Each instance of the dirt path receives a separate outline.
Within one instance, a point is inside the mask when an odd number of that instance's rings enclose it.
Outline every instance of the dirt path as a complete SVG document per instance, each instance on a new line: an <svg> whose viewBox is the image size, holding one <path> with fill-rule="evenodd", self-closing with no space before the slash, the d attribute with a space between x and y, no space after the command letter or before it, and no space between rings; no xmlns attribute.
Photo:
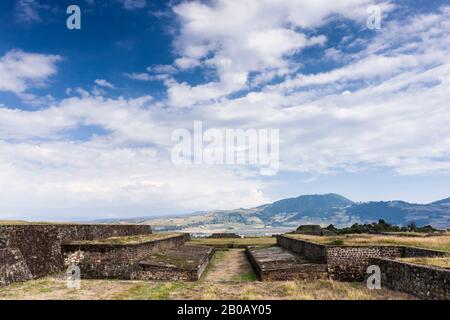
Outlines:
<svg viewBox="0 0 450 320"><path fill-rule="evenodd" d="M251 281L255 280L255 275L243 249L231 249L227 251L217 251L203 280L209 282L232 281Z"/></svg>

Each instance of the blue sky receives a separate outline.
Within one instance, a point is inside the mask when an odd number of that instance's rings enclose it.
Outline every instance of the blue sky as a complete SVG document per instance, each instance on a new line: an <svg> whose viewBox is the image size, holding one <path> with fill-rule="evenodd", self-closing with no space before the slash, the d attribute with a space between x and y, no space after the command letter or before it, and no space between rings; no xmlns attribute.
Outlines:
<svg viewBox="0 0 450 320"><path fill-rule="evenodd" d="M450 8L445 1L398 1L380 0L310 1L296 0L239 2L222 0L212 1L96 0L73 1L19 0L0 2L0 203L0 218L43 219L59 220L163 214L254 206L282 198L303 194L336 192L356 201L401 199L413 202L426 203L450 196L450 66L448 59L450 44ZM175 165L170 157L173 131L181 128L192 130L194 120L209 128L258 129L274 128L280 131L280 170L276 175L264 176L252 165ZM68 30L66 8L73 3L81 8L81 30ZM367 28L368 8L375 5L381 10L381 29Z"/></svg>

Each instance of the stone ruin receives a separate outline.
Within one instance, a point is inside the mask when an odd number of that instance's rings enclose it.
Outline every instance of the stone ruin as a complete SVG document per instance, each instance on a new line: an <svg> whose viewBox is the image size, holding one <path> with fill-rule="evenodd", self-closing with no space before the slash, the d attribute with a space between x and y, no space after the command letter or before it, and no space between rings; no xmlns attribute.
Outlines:
<svg viewBox="0 0 450 320"><path fill-rule="evenodd" d="M224 238L241 238L241 236L237 234L233 233L213 233L207 238L219 238L217 239Z"/></svg>
<svg viewBox="0 0 450 320"><path fill-rule="evenodd" d="M149 225L85 225L67 224L63 225L36 224L32 225L0 225L0 287L18 281L24 281L63 272L73 263L80 268L81 278L94 279L154 280L196 281L200 278L215 251L215 247L187 245L186 241L190 238L188 234L178 233L153 233ZM277 236L277 246L246 247L246 253L259 279L265 281L332 279L343 281L364 281L367 276L367 267L373 264L378 265L382 272L382 285L387 288L405 292L424 299L450 299L450 270L446 269L403 262L396 259L406 257L428 257L449 256L447 252L401 246L363 245L354 246L344 245L325 245L296 238L287 234ZM323 232L316 226L300 226L298 232Z"/></svg>
<svg viewBox="0 0 450 320"><path fill-rule="evenodd" d="M106 279L104 278L130 279L197 280L207 265L213 252L212 248L199 246L194 248L184 244L189 238L188 234L177 233L163 234L153 234L150 225L92 225L70 224L32 224L28 225L0 225L0 286L7 285L13 282L30 280L62 272L71 264L75 264L80 267L81 277L85 278Z"/></svg>
<svg viewBox="0 0 450 320"><path fill-rule="evenodd" d="M396 259L411 257L440 257L449 256L449 253L441 251L393 245L325 245L292 237L288 235L277 235L277 247L261 247L247 248L247 254L260 280L264 281L283 280L294 280L298 279L309 280L324 278L328 278L340 281L365 281L368 276L367 269L369 265L376 265L380 267L382 276L382 285L387 288L411 294L423 299L439 299L450 300L450 270L436 267L413 264L404 262Z"/></svg>
<svg viewBox="0 0 450 320"><path fill-rule="evenodd" d="M291 233L298 234L312 235L323 236L333 236L337 234L334 232L323 228L319 225L301 225L294 231Z"/></svg>

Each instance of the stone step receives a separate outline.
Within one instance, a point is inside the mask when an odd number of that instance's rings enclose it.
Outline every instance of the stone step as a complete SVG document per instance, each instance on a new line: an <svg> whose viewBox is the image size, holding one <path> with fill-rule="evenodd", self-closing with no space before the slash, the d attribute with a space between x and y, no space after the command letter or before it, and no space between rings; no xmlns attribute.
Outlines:
<svg viewBox="0 0 450 320"><path fill-rule="evenodd" d="M271 247L249 248L247 252L249 259L258 275L260 280L265 281L299 280L324 279L328 278L328 269L326 264L312 262L286 249L276 246Z"/></svg>

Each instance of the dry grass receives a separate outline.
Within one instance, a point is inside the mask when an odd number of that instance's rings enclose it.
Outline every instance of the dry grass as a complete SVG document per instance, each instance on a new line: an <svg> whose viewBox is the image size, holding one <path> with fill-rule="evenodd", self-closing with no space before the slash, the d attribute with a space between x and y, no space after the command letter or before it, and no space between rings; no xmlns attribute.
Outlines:
<svg viewBox="0 0 450 320"><path fill-rule="evenodd" d="M247 237L245 238L195 238L190 241L191 244L205 245L212 246L224 247L231 246L255 246L276 245L276 237Z"/></svg>
<svg viewBox="0 0 450 320"><path fill-rule="evenodd" d="M116 237L107 238L105 239L93 240L71 241L70 244L129 244L136 244L151 241L166 239L171 237L183 235L182 233L152 233L154 234L138 235L134 236Z"/></svg>
<svg viewBox="0 0 450 320"><path fill-rule="evenodd" d="M425 237L421 236L417 237L408 237L389 235L379 235L357 234L338 236L318 236L294 234L289 234L286 236L301 239L323 244L332 245L338 241L342 241L344 245L399 245L415 247L425 248L450 252L450 233L445 233L447 234Z"/></svg>
<svg viewBox="0 0 450 320"><path fill-rule="evenodd" d="M0 220L0 225L45 225L54 224L58 225L65 224L78 224L76 223L56 222L54 222L36 221L32 222L23 220Z"/></svg>
<svg viewBox="0 0 450 320"><path fill-rule="evenodd" d="M34 280L23 283L16 283L0 290L0 299L41 300L52 299L75 300L104 300L108 299L119 300L141 300L194 299L198 300L209 299L217 300L234 299L244 300L265 299L324 300L368 300L413 299L407 295L387 290L369 290L361 283L347 283L328 280L306 281L272 282L242 281L208 282L210 281L188 282L152 281L148 282L140 281L94 280L81 280L81 290L67 289L64 281L49 277L44 279Z"/></svg>
<svg viewBox="0 0 450 320"><path fill-rule="evenodd" d="M405 262L406 262L424 265L427 265L450 269L450 257L415 257L413 258L406 258L398 259Z"/></svg>

